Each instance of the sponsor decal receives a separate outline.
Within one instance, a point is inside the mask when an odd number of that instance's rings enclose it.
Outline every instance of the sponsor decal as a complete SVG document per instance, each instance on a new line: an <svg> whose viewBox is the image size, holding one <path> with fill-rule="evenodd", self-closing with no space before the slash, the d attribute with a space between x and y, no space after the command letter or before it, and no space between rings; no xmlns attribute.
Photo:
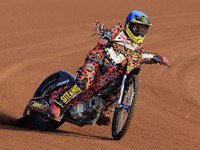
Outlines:
<svg viewBox="0 0 200 150"><path fill-rule="evenodd" d="M109 57L113 62L114 64L118 64L125 60L126 58L124 55L117 52L113 50L112 46L111 48L107 48L106 50L108 55L109 53Z"/></svg>
<svg viewBox="0 0 200 150"><path fill-rule="evenodd" d="M126 34L125 36L124 32L121 32L116 38L117 42L118 41L120 42L117 44L123 45L123 46L127 44L130 44L130 40L128 40Z"/></svg>
<svg viewBox="0 0 200 150"><path fill-rule="evenodd" d="M117 42L118 41L120 42L118 44L123 46L133 51L135 51L135 50L139 45L139 44L132 42L131 41L125 34L126 33L122 32L116 37Z"/></svg>
<svg viewBox="0 0 200 150"><path fill-rule="evenodd" d="M122 41L126 44L130 44L131 43L127 40L127 36L126 38L125 36L121 34L120 37L120 38L124 40Z"/></svg>
<svg viewBox="0 0 200 150"><path fill-rule="evenodd" d="M136 20L137 20L144 23L149 24L150 23L148 18L145 16L136 16Z"/></svg>
<svg viewBox="0 0 200 150"><path fill-rule="evenodd" d="M36 108L42 109L47 107L49 106L37 103L33 103L32 106Z"/></svg>
<svg viewBox="0 0 200 150"><path fill-rule="evenodd" d="M153 58L153 55L151 54L142 54L142 58Z"/></svg>
<svg viewBox="0 0 200 150"><path fill-rule="evenodd" d="M82 90L75 84L73 87L63 94L60 98L63 102L64 103L65 103L71 99L74 95L80 91Z"/></svg>

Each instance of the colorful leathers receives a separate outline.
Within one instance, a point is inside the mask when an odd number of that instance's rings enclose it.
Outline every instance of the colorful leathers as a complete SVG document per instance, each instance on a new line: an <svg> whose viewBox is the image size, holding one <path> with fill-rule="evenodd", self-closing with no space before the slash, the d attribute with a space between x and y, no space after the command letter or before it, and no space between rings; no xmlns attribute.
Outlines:
<svg viewBox="0 0 200 150"><path fill-rule="evenodd" d="M118 53L122 54L126 57L126 61L122 62L117 65L113 65L106 54L103 48L98 45L92 50L88 53L87 57L86 57L84 65L78 70L78 74L76 79L75 82L83 91L71 101L68 105L68 106L72 106L78 103L86 101L98 90L100 89L111 81L115 79L121 74L122 74L127 63L127 72L131 71L135 68L140 68L141 63L154 63L152 59L156 54L152 53L144 53L143 50L144 50L142 44L134 44L123 31L123 27L119 24L109 30L112 33L110 39L121 41L118 43L113 44L113 50L117 52ZM68 86L60 88L57 92L56 90L53 95L60 95L56 93L58 93L66 89L67 89ZM65 102L64 100L63 103Z"/></svg>

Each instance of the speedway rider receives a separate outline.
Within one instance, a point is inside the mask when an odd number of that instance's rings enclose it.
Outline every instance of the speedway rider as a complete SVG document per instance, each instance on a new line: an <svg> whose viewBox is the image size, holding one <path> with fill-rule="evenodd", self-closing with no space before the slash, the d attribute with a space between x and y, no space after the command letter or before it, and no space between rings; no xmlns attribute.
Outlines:
<svg viewBox="0 0 200 150"><path fill-rule="evenodd" d="M124 49L128 48L134 51L139 52L143 52L144 50L142 43L148 31L150 26L152 25L147 15L141 11L133 10L128 16L125 23L125 26L118 24L111 28L104 31L101 38L95 48L89 52L86 58L83 66L78 70L78 74L73 85L60 87L54 91L50 99L52 103L48 112L48 117L57 121L61 121L62 117L62 110L70 101L70 105L72 106L78 103L86 101L91 96L87 91L95 89L96 83L95 77L104 74L112 74L113 72L117 72L122 65L125 58L121 57L117 59L105 53L105 49L107 46L110 40L120 40L124 42L119 44L119 46L114 48L113 51L119 55L120 49ZM102 125L106 125L110 124L111 120L107 115L102 115L97 123L97 124ZM160 60L167 64L169 63L166 57L160 57ZM155 63L152 60L151 63ZM114 64L118 63L118 65Z"/></svg>

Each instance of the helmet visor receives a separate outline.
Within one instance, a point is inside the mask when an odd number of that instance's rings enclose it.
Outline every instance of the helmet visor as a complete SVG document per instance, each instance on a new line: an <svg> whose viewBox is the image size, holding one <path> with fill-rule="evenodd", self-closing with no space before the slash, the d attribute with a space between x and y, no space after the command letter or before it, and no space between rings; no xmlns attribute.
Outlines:
<svg viewBox="0 0 200 150"><path fill-rule="evenodd" d="M139 36L144 37L148 31L149 30L149 26L141 24L131 23L130 25L130 29L133 34L138 37Z"/></svg>

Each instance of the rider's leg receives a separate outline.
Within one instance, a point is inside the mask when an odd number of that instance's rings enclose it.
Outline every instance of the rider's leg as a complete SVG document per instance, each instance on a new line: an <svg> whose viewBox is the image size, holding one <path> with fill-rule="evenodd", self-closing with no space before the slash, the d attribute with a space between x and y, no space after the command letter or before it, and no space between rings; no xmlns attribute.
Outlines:
<svg viewBox="0 0 200 150"><path fill-rule="evenodd" d="M93 49L95 50L90 51L87 56L85 60L85 64L78 70L78 75L73 85L69 86L62 87L56 91L54 91L50 99L52 99L49 101L53 101L48 112L48 117L55 120L60 121L62 116L61 115L61 106L62 108L64 107L75 97L79 94L85 89L89 89L95 77L95 76L99 71L99 64L102 62L99 62L99 60L103 54L103 50Z"/></svg>
<svg viewBox="0 0 200 150"><path fill-rule="evenodd" d="M103 50L98 47L95 48L95 49L89 52L85 60L85 64L78 70L78 74L76 79L73 85L69 87L60 88L57 93L56 90L52 95L52 99L54 99L54 101L52 105L54 107L50 107L49 116L51 118L60 122L61 118L60 112L61 108L59 107L65 107L73 98L73 102L68 105L72 106L78 102L81 102L79 98L76 97L78 97L82 95L83 94L79 95L83 90L86 93L88 92L86 91L91 89L92 90L96 89L97 84L96 82L96 78L94 77L104 74L108 75L108 76L113 74L114 73L118 71L117 67L113 67L108 60L104 57ZM104 114L105 115L102 115L98 122L98 125L106 125L110 124L111 120L110 117L109 117ZM87 97L84 96L86 100L91 96L91 94L86 94L86 96ZM58 113L53 113L56 112Z"/></svg>

